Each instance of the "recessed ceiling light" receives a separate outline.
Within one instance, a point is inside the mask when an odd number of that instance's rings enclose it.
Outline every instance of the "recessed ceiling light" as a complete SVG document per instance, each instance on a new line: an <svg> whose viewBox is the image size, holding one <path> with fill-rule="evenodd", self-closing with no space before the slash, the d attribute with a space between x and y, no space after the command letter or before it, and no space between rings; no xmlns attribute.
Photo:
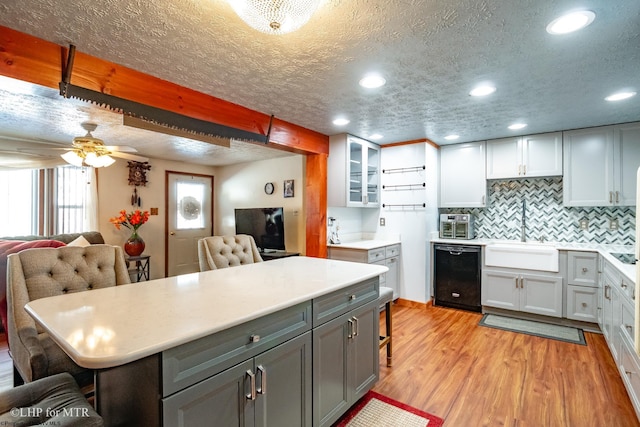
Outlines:
<svg viewBox="0 0 640 427"><path fill-rule="evenodd" d="M555 19L547 25L546 30L549 34L557 35L564 34L576 31L585 27L592 23L595 18L594 12L590 11L579 11L575 12L572 12Z"/></svg>
<svg viewBox="0 0 640 427"><path fill-rule="evenodd" d="M369 73L362 78L359 83L362 87L369 88L377 88L382 86L387 82L381 75L374 73Z"/></svg>
<svg viewBox="0 0 640 427"><path fill-rule="evenodd" d="M449 140L455 140L459 138L459 135L453 134L449 135L448 135L444 137L444 139Z"/></svg>
<svg viewBox="0 0 640 427"><path fill-rule="evenodd" d="M485 96L493 93L497 90L494 86L488 85L482 85L473 89L469 94L472 96Z"/></svg>
<svg viewBox="0 0 640 427"><path fill-rule="evenodd" d="M518 130L526 127L528 125L524 123L515 123L507 127L512 130Z"/></svg>
<svg viewBox="0 0 640 427"><path fill-rule="evenodd" d="M350 122L348 119L344 118L335 118L337 119L333 120L333 124L339 126L343 126L349 124Z"/></svg>
<svg viewBox="0 0 640 427"><path fill-rule="evenodd" d="M369 138L373 140L378 140L384 137L383 136L383 135L377 133L375 134L371 134Z"/></svg>
<svg viewBox="0 0 640 427"><path fill-rule="evenodd" d="M606 97L605 100L608 101L617 101L626 99L632 97L636 95L636 92L619 92Z"/></svg>

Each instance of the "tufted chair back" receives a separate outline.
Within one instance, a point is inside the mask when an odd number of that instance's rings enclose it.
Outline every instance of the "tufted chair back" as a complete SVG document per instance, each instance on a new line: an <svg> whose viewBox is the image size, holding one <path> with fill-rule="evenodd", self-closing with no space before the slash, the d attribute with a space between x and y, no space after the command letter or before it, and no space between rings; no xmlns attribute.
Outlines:
<svg viewBox="0 0 640 427"><path fill-rule="evenodd" d="M51 339L48 335L27 313L23 308L28 302L42 298L131 283L121 247L99 244L85 247L70 247L28 249L9 256L7 262L8 339L14 365L22 379L29 382L40 378L62 372L70 372L83 386L87 380L82 375L92 376L91 372L87 373L85 369L75 365Z"/></svg>
<svg viewBox="0 0 640 427"><path fill-rule="evenodd" d="M263 261L254 240L252 236L246 235L235 235L233 236L214 236L202 238L198 242L198 251L200 271L212 270Z"/></svg>

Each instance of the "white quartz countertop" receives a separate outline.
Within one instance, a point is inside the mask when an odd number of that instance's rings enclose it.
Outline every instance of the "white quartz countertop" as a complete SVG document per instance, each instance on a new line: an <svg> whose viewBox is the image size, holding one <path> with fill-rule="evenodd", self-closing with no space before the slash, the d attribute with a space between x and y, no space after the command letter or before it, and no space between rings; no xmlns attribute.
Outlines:
<svg viewBox="0 0 640 427"><path fill-rule="evenodd" d="M527 242L527 244L541 244L554 246L556 249L564 251L582 251L597 252L620 271L629 281L635 283L636 279L636 266L623 263L610 254L615 253L634 253L634 245L619 245L611 244L589 243L557 242L537 242L532 240ZM483 238L466 240L464 239L449 239L433 238L430 243L456 244L484 246L494 243L505 242L505 240L500 240Z"/></svg>
<svg viewBox="0 0 640 427"><path fill-rule="evenodd" d="M401 243L400 240L390 240L372 239L370 240L361 240L341 243L339 244L329 244L328 247L342 248L351 249L366 250L370 250Z"/></svg>
<svg viewBox="0 0 640 427"><path fill-rule="evenodd" d="M377 265L307 257L290 257L271 261L120 286L39 299L31 302L25 307L28 313L47 330L55 341L78 365L92 369L106 368L125 364L312 299L384 273L389 268Z"/></svg>

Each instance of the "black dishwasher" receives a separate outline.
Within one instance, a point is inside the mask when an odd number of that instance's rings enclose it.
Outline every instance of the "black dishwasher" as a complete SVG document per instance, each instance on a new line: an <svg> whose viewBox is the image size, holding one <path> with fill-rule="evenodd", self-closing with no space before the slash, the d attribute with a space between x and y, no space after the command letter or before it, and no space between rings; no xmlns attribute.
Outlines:
<svg viewBox="0 0 640 427"><path fill-rule="evenodd" d="M435 299L435 305L463 309L472 311L481 312L481 267L480 246L473 246L446 244L438 244L434 246L435 269L434 287Z"/></svg>

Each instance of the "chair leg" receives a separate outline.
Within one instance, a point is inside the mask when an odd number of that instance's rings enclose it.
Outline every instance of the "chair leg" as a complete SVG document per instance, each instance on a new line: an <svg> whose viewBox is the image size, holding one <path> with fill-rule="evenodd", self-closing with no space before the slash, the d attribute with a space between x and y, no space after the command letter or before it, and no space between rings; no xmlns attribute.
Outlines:
<svg viewBox="0 0 640 427"><path fill-rule="evenodd" d="M386 302L385 312L386 334L389 339L386 346L387 348L387 367L392 367L392 307L393 301Z"/></svg>

